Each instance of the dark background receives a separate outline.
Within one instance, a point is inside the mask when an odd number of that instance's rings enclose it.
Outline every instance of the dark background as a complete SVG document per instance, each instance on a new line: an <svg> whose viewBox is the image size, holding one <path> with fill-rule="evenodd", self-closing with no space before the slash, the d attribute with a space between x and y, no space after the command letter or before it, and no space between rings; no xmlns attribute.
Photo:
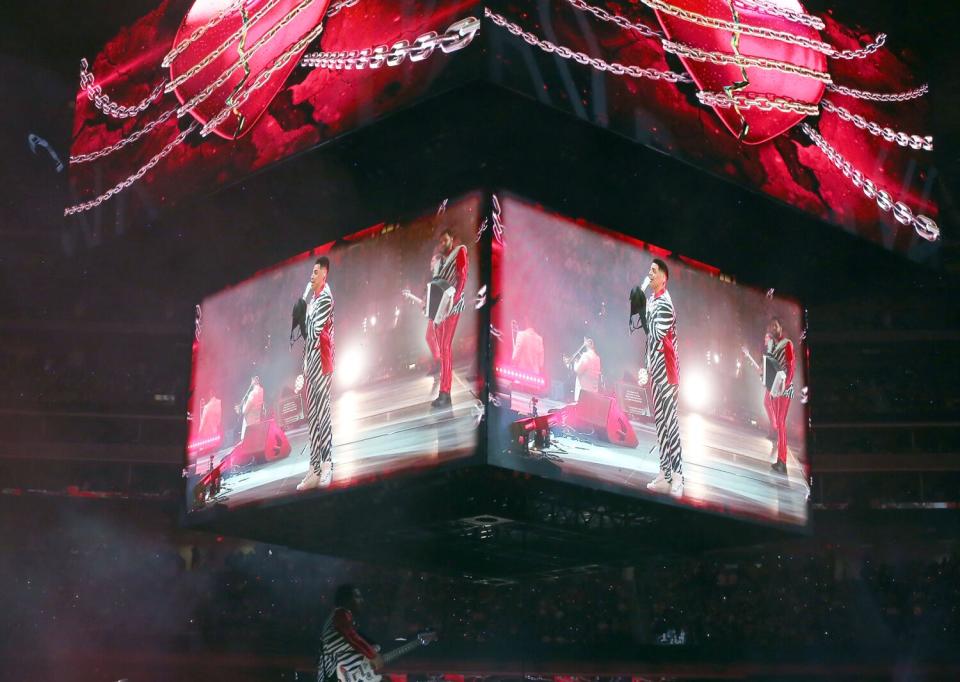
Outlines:
<svg viewBox="0 0 960 682"><path fill-rule="evenodd" d="M207 198L203 196L142 224L106 229L95 220L64 222L65 181L48 156L30 154L25 137L36 132L66 161L79 56L93 54L117 30L152 7L152 2L36 2L6 7L0 27L0 77L4 98L0 144L0 368L5 379L0 396L0 575L6 607L0 617L0 656L10 679L280 679L296 666L309 667L318 621L334 584L346 576L369 588L370 628L381 639L432 622L443 630L445 644L416 665L423 670L515 675L521 673L641 674L689 679L726 676L930 679L956 676L952 645L958 631L957 508L960 498L958 257L956 187L960 170L955 10L947 3L831 3L832 12L884 30L916 51L931 86L943 237L942 263L922 267L721 181L488 86L436 100ZM508 188L568 215L627 231L730 272L744 283L800 298L809 308L814 530L811 538L700 556L653 556L644 564L498 586L408 572L384 562L360 565L183 531L177 522L194 304L204 296L307 247L484 185ZM685 633L686 646L666 649L655 645L671 631Z"/></svg>

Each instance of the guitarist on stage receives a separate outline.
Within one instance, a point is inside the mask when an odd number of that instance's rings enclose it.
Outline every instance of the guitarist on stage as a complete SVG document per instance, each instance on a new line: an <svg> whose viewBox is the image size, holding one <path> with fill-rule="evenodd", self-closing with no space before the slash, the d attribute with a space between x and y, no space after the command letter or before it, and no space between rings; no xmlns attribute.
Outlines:
<svg viewBox="0 0 960 682"><path fill-rule="evenodd" d="M374 646L358 633L355 624L355 616L361 611L364 601L359 589L349 584L342 584L336 590L334 600L334 610L325 623L321 637L321 644L318 671L318 682L335 682L338 678L338 668L342 666L345 670L350 671L368 661L375 672L383 668L383 659Z"/></svg>
<svg viewBox="0 0 960 682"><path fill-rule="evenodd" d="M787 444L786 424L787 416L793 394L793 384L795 361L794 347L792 341L785 336L781 320L775 316L768 324L764 347L764 354L772 359L776 365L777 375L772 387L765 391L764 405L772 427L776 431L777 439L771 457L771 468L775 473L786 474Z"/></svg>
<svg viewBox="0 0 960 682"><path fill-rule="evenodd" d="M440 370L439 391L437 398L431 403L433 408L450 408L453 370L453 353L452 348L454 336L460 315L464 308L464 290L468 273L468 256L466 246L462 244L456 244L452 230L448 228L440 232L438 253L441 257L439 276L450 284L453 289L452 305L442 321L434 325L436 346L439 351Z"/></svg>

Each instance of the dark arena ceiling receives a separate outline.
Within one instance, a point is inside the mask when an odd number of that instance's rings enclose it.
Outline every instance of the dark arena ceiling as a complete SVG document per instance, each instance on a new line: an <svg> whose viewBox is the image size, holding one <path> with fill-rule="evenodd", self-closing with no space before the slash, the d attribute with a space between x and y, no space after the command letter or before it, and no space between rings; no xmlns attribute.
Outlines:
<svg viewBox="0 0 960 682"><path fill-rule="evenodd" d="M114 36L159 5L159 0L24 0L6 4L0 31L0 342L9 352L0 368L16 378L0 409L0 531L24 562L0 559L0 580L15 587L14 607L0 621L0 667L13 660L13 679L306 679L325 593L338 580L364 581L383 612L376 631L441 621L459 640L410 664L411 680L513 680L537 681L711 679L955 679L957 510L960 506L958 429L960 349L960 71L956 45L960 13L956 2L808 0L808 11L885 31L923 71L916 77L927 83L942 246L937 257L922 265L747 190L489 83L403 111L216 190L135 220L64 220L63 210L71 201L65 165L79 127L74 119L80 59L97 55ZM381 538L389 556L368 536L349 537L349 554L322 540L328 517L297 518L329 507L302 505L223 515L212 505L205 526L184 524L182 468L196 303L208 296L329 239L437 206L438 199L503 188L555 212L606 227L636 226L634 237L669 246L746 284L797 299L809 313L811 448L818 485L808 534L730 526L712 516L691 534L670 533L674 517L693 527L700 510L674 515L590 492L571 498L561 484L541 483L541 507L524 507L522 472L442 475L417 487L388 479L375 493L399 511L415 492L414 523L389 525ZM695 660L686 661L687 649L650 645L652 632L668 640L697 618ZM364 492L353 491L346 512L377 526ZM511 492L492 518L476 497L494 499L505 479ZM93 601L102 600L105 616L88 643L73 632L101 617ZM837 576L855 565L866 577L850 589ZM795 637L809 647L781 656L781 640ZM878 520L875 515L890 498L903 514ZM915 508L913 495L936 500L943 508ZM657 586L685 598L665 607ZM766 609L763 616L734 623L736 613ZM725 541L697 542L717 528ZM31 654L3 652L5 640ZM450 495L451 479L470 494ZM92 489L108 501L79 499Z"/></svg>

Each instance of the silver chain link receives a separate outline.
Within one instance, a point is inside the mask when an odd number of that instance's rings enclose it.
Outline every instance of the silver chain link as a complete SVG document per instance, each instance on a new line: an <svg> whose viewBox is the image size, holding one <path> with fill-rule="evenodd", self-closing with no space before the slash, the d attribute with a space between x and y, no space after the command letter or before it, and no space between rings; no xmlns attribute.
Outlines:
<svg viewBox="0 0 960 682"><path fill-rule="evenodd" d="M167 53L161 62L162 68L168 68L174 60L209 30L217 25L231 12L240 6L246 0L235 0L220 10L216 15L203 25L197 28L193 33Z"/></svg>
<svg viewBox="0 0 960 682"><path fill-rule="evenodd" d="M172 92L181 85L192 78L224 53L234 42L243 38L251 26L255 24L277 5L281 0L270 0L265 4L248 20L244 20L241 27L229 36L200 60L181 74L165 85L165 92ZM291 12L284 16L281 21L287 20L290 15L297 16L301 11L305 10L307 5L312 4L313 0L302 0ZM248 51L244 51L244 59L256 50L252 49L258 47L263 44L258 42Z"/></svg>
<svg viewBox="0 0 960 682"><path fill-rule="evenodd" d="M170 154L173 149L184 141L198 126L198 122L194 122L180 133L136 172L107 191L94 199L68 207L64 211L64 216L68 216L89 210L100 205L115 195L129 187L140 179L163 159Z"/></svg>
<svg viewBox="0 0 960 682"><path fill-rule="evenodd" d="M823 21L820 17L786 9L765 0L734 0L734 4L750 10L755 10L762 13L787 19L789 21L810 27L819 31L824 29L825 25Z"/></svg>
<svg viewBox="0 0 960 682"><path fill-rule="evenodd" d="M626 75L636 78L644 78L676 83L693 83L692 78L687 74L626 65L616 62L608 62L542 39L523 29L517 24L509 21L503 16L485 8L484 15L496 25L506 29L509 33L522 39L528 44L539 48L548 53L555 54L562 58L572 60L582 65L588 65L600 71L609 72L615 75Z"/></svg>
<svg viewBox="0 0 960 682"><path fill-rule="evenodd" d="M222 108L220 112L206 123L201 130L201 136L206 137L218 126L236 109L243 105L249 98L251 94L265 85L273 75L277 71L284 67L295 55L303 50L314 40L319 36L323 29L325 24L321 22L307 34L280 55L272 65L259 74L252 84L232 97L232 101Z"/></svg>
<svg viewBox="0 0 960 682"><path fill-rule="evenodd" d="M643 4L651 8L677 17L694 24L717 30L728 31L738 34L754 36L800 46L829 55L836 52L835 48L825 42L787 32L714 17L678 7L663 0L640 0Z"/></svg>
<svg viewBox="0 0 960 682"><path fill-rule="evenodd" d="M641 0L646 6L678 17L686 21L710 28L744 34L806 47L834 58L857 59L871 55L885 44L886 34L878 34L875 40L862 48L855 50L839 50L826 42L786 32L705 15L678 7L662 0ZM740 6L783 18L819 30L825 29L823 20L815 16L784 9L763 0L735 0L735 4ZM663 39L663 34L641 23L632 22L628 19L587 3L583 0L566 0L569 4L602 20L611 22L628 30L635 30L647 37Z"/></svg>
<svg viewBox="0 0 960 682"><path fill-rule="evenodd" d="M881 102L902 102L918 98L924 96L928 91L928 85L924 84L917 88L908 91L896 93L882 93L860 90L840 85L832 84L828 86L828 90L841 94L865 100Z"/></svg>
<svg viewBox="0 0 960 682"><path fill-rule="evenodd" d="M190 36L178 45L165 56L161 63L161 67L169 67L176 58L211 28L217 25L232 11L241 5L241 0L237 0L224 8L208 22L194 31ZM343 0L333 4L328 9L324 18L328 19L344 9L355 6L360 0Z"/></svg>
<svg viewBox="0 0 960 682"><path fill-rule="evenodd" d="M357 5L360 0L340 0L342 1L331 5L325 15L325 19L328 19L336 15L343 10Z"/></svg>
<svg viewBox="0 0 960 682"><path fill-rule="evenodd" d="M136 141L170 118L176 112L176 108L171 108L163 113L156 119L137 131L113 144L90 153L73 156L70 157L70 163L83 163L92 161L104 157L117 151Z"/></svg>
<svg viewBox="0 0 960 682"><path fill-rule="evenodd" d="M71 162L82 163L104 157L138 140L174 115L179 119L191 109L206 100L226 79L237 67L236 63L232 68L191 100L187 105L166 111L142 129L115 143L94 152L71 157ZM65 217L95 208L138 181L153 168L198 127L198 122L193 122L136 172L106 192L91 200L64 209ZM162 82L156 86L150 96L134 107L123 107L112 102L95 83L93 75L88 71L88 63L85 58L81 63L81 83L88 95L98 108L109 115L120 118L131 117L144 111L163 90L166 83ZM264 72L227 108L223 110L205 126L202 132L205 136L234 109L247 100L252 92L260 87L295 54L303 49L322 32L323 21L312 31L281 55L268 70ZM307 0L264 35L251 49L248 54L271 38L291 21L311 0ZM187 40L188 44L194 42L207 30L221 21L238 3L234 3L220 12L210 22L193 33ZM343 0L329 7L324 19L334 16L344 9L358 5L360 0ZM167 56L172 62L183 50L173 50Z"/></svg>
<svg viewBox="0 0 960 682"><path fill-rule="evenodd" d="M832 83L830 74L790 63L759 57L708 51L667 40L662 40L664 51L680 56L703 62L719 65L735 65L743 67L756 67L815 79L828 84Z"/></svg>
<svg viewBox="0 0 960 682"><path fill-rule="evenodd" d="M819 114L819 110L817 106L779 96L754 93L735 93L731 95L724 92L698 91L697 96L698 100L703 104L711 107L748 109L753 108L762 111L770 111L775 110L787 113L794 113L806 116L815 116Z"/></svg>
<svg viewBox="0 0 960 682"><path fill-rule="evenodd" d="M869 120L858 114L854 114L842 107L824 99L820 102L824 110L837 114L842 119L852 123L857 127L866 131L889 142L894 142L903 147L908 147L912 149L929 151L933 151L933 137L916 135L894 130Z"/></svg>
<svg viewBox="0 0 960 682"><path fill-rule="evenodd" d="M98 110L110 117L122 119L135 117L148 108L158 96L162 94L166 82L162 82L155 86L149 95L137 104L130 106L126 106L115 103L110 97L103 93L100 85L96 84L95 78L89 70L89 63L85 57L81 61L81 69L80 78L81 86L88 98Z"/></svg>
<svg viewBox="0 0 960 682"><path fill-rule="evenodd" d="M378 69L384 66L393 67L400 66L408 57L412 63L422 61L431 56L436 49L448 54L462 49L471 43L481 27L480 20L476 17L467 17L450 25L442 36L433 31L424 33L412 41L398 40L390 46L384 45L356 50L308 53L304 55L300 62L300 66L338 70Z"/></svg>
<svg viewBox="0 0 960 682"><path fill-rule="evenodd" d="M854 50L835 50L830 56L834 58L851 60L864 58L871 55L881 48L885 43L887 37L886 34L881 33L877 35L874 41L860 49Z"/></svg>
<svg viewBox="0 0 960 682"><path fill-rule="evenodd" d="M178 108L177 117L182 116L205 101L230 78L235 71L243 65L244 61L237 61L203 89ZM299 4L266 32L245 52L247 58L254 54L267 42L273 38L299 15L314 0L302 0ZM295 44L297 51L301 50L322 32L323 23L321 22L308 33L309 40L302 39ZM218 122L222 122L233 109L239 108L240 104L235 97L231 96L232 102L226 109L227 113ZM214 126L208 122L201 133L205 137ZM279 67L275 61L268 71L271 76ZM289 49L280 56L293 54ZM289 60L289 55L283 63ZM249 97L249 92L244 100Z"/></svg>
<svg viewBox="0 0 960 682"><path fill-rule="evenodd" d="M878 188L874 182L866 177L828 143L819 132L806 122L800 126L803 131L844 175L870 199L875 201L877 206L884 212L891 212L896 221L905 226L912 226L920 237L931 242L939 239L940 231L936 222L927 216L914 213L907 205L899 201L895 202L887 191Z"/></svg>
<svg viewBox="0 0 960 682"><path fill-rule="evenodd" d="M135 105L127 106L118 104L104 93L89 70L89 62L85 59L81 59L81 71L80 75L81 85L88 97L101 112L113 118L131 118L145 111L162 93L171 91L180 84L194 75L211 62L223 52L224 44L215 53L207 55L201 63L191 68L185 77L181 76L176 86L164 80L158 84L145 99ZM219 24L228 14L242 3L237 1L220 10L211 20L197 29L187 38L165 56L161 63L161 67L169 67L172 62L211 28ZM341 0L341 2L331 5L325 15L327 19L350 7L356 6L360 0ZM258 12L251 21L252 24L276 4L278 0L274 0ZM240 29L227 40L227 45L241 35L244 29ZM183 115L182 111L178 117Z"/></svg>
<svg viewBox="0 0 960 682"><path fill-rule="evenodd" d="M502 211L500 201L496 194L492 194L492 205L491 222L493 234L494 237L498 243L503 244L504 224L502 218Z"/></svg>
<svg viewBox="0 0 960 682"><path fill-rule="evenodd" d="M613 23L626 30L632 30L637 32L646 37L659 39L663 38L663 33L652 28L643 23L633 22L626 18L620 15L613 14L599 7L591 5L582 0L567 0L568 3L577 9L590 13L601 20Z"/></svg>

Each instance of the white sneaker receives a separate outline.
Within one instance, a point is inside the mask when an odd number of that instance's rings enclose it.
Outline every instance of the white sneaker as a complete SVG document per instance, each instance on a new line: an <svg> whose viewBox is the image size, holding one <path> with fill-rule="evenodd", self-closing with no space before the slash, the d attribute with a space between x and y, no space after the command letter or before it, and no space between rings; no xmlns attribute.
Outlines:
<svg viewBox="0 0 960 682"><path fill-rule="evenodd" d="M655 479L647 484L647 489L652 492L664 494L668 493L671 488L671 484L665 478L661 471Z"/></svg>
<svg viewBox="0 0 960 682"><path fill-rule="evenodd" d="M332 462L328 461L323 463L319 480L319 487L327 487L331 484L333 475L332 466Z"/></svg>
<svg viewBox="0 0 960 682"><path fill-rule="evenodd" d="M321 483L321 477L316 473L312 467L311 467L302 481L296 486L296 490L299 491L309 490L318 487Z"/></svg>
<svg viewBox="0 0 960 682"><path fill-rule="evenodd" d="M769 458L769 464L774 464L779 460L778 453L778 445L775 440L772 444L771 450Z"/></svg>
<svg viewBox="0 0 960 682"><path fill-rule="evenodd" d="M684 484L682 475L678 474L674 474L672 477L672 481L670 484L669 493L672 497L679 498L683 496L683 490Z"/></svg>

